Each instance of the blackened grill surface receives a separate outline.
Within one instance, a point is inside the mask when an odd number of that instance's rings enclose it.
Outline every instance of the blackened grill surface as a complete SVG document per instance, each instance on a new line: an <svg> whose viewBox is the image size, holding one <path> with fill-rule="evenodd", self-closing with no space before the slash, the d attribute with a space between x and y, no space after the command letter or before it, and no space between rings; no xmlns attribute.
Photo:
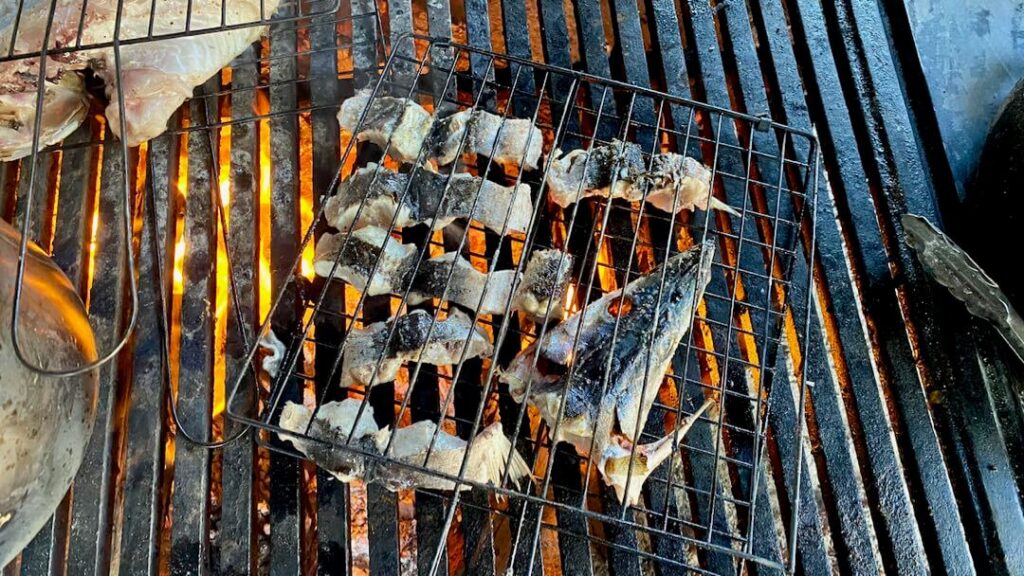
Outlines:
<svg viewBox="0 0 1024 576"><path fill-rule="evenodd" d="M964 394L949 376L921 378L893 289L924 284L919 274L891 277L888 254L913 271L916 265L898 247L898 213L905 208L936 214L929 186L944 187L916 151L917 122L933 113L902 94L901 73L914 78L912 41L887 42L887 33L909 29L899 8L844 1L830 7L807 1L708 4L651 0L641 7L616 1L606 30L599 2L577 0L569 5L544 2L539 14L541 51L532 50L526 30L533 23L521 2L503 2L500 10L507 52L652 86L676 94L771 117L820 134L830 191L819 195L817 237L821 299L813 299L806 376L816 384L810 396L809 441L790 436L803 412L791 386L773 386L768 455L758 499L772 503L752 519L756 554L782 561L788 545L774 518L801 501L797 570L804 573L872 573L881 565L894 574L923 569L951 573L1020 571L1013 545L1020 523L1013 507L994 508L1015 498L1014 444L994 429L1019 430L1015 408L1001 399L1012 375L998 371L1000 348L963 342L959 314L921 315L929 300L908 299L909 321L940 352L954 339L963 376L978 387ZM7 574L106 573L113 562L125 573L158 573L167 504L159 500L169 483L162 458L168 430L149 425L165 415L153 324L138 331L129 365L104 381L117 388L117 408L102 417L126 452L100 441L101 454L87 460L73 495ZM736 568L723 553L694 551L656 534L639 544L634 531L608 531L572 509L582 492L575 455L560 448L552 478L554 500L568 505L555 510L559 559L552 564L535 555L533 566L567 574L638 573L653 565L647 553L676 561L658 563L660 574L686 573L680 564L694 561L710 573L732 573ZM101 127L91 120L36 168L59 169L59 191L47 209L57 212L51 240L55 259L84 290L117 290L123 277L87 279L88 255L81 238L88 237L94 202L92 181L116 195L116 173L99 165ZM209 480L223 490L220 522L206 552L181 569L236 574L267 570L268 539L259 533L261 486L252 484L260 456L252 444L234 444L224 450L223 478ZM254 214L244 197L258 187L258 122L253 121L252 91L243 90L247 71L257 77L259 46L232 66L231 116L251 119L232 125L232 170L239 172L232 189L232 252L237 271L256 268L252 243L258 233L241 231ZM340 97L368 84L374 73L373 41L382 30L364 19L351 24L356 81L342 74L335 89L313 90L314 186L318 192L329 187L338 155L332 109ZM306 543L312 535L316 552L269 550L324 573L350 573L348 490L318 472L315 534L294 532ZM463 554L451 556L471 573L493 573L509 560L492 528L532 537L537 507L512 500L513 520L462 505ZM707 486L681 500L652 479L647 502L666 499L673 513L661 523L674 533L693 529L674 520L681 508L727 527L731 504L722 486ZM470 45L491 47L491 24L484 3L470 2L453 14L445 1L426 6L430 32L466 31ZM370 571L387 575L398 570L397 513L381 500L375 503ZM156 189L176 186L179 132L150 143L146 154L130 161L147 163ZM447 501L441 496L416 494L417 554L432 558ZM313 30L312 69L335 73L336 16L329 15ZM15 218L23 187L16 163L0 169L0 207L5 218ZM344 334L341 320L318 319L315 347L331 351ZM687 464L686 475L708 468L716 440L695 430L687 440L710 454ZM145 226L140 247L141 273L168 264L154 261ZM394 39L411 30L414 18L387 18L384 25ZM331 365L323 366L317 353L316 389L331 390ZM699 366L680 357L673 370L699 381ZM526 544L514 550L516 572L526 572L531 554ZM414 418L437 416L428 399L413 400ZM665 111L679 127L691 123L688 109L672 106ZM788 381L792 366L778 354L775 383ZM45 233L44 215L37 195L31 228ZM472 419L473 398L455 403L456 416ZM695 139L687 139L679 149L697 157L707 153ZM752 149L759 152L779 144L754 133ZM602 94L583 89L581 96L595 110L602 104ZM802 475L795 485L784 464L798 460ZM789 143L795 159L806 162L807 151L801 142ZM116 238L100 237L98 251L116 250ZM806 275L807 261L793 258L793 276ZM482 79L487 60L474 57L471 70ZM100 205L103 222L114 222L111 203ZM530 108L526 98L515 98L517 116ZM519 443L525 456L533 439L526 430ZM616 136L606 123L597 129L606 140ZM463 504L489 505L471 492ZM566 93L570 87L547 85L549 93ZM759 172L770 172L760 157L753 156ZM171 242L157 239L169 260ZM528 94L538 79L521 79ZM128 425L116 423L122 408L128 415ZM586 242L586 229L568 240ZM734 137L744 143L751 135L740 130ZM459 398L473 390L456 388Z"/></svg>

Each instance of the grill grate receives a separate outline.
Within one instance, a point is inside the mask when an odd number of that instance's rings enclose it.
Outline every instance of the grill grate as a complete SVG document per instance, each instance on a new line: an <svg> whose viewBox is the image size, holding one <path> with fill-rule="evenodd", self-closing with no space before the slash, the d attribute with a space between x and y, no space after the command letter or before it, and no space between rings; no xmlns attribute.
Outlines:
<svg viewBox="0 0 1024 576"><path fill-rule="evenodd" d="M671 150L697 157L712 169L715 195L741 213L683 212L677 217L619 200L589 199L563 210L546 200L547 161L540 171L494 164L482 158L465 170L503 184L530 183L536 205L527 234L504 231L499 234L472 225L431 233L423 226L397 231L393 219L388 233L417 247L417 263L444 251L461 253L491 281L495 270L524 268L529 253L542 248L561 248L574 256L575 310L627 283L697 241L712 240L718 248L709 284L691 330L676 353L640 441L655 440L710 398L717 407L701 418L682 442L683 450L648 480L642 506L623 507L598 478L591 460L550 444L551 435L533 411L514 402L495 376L499 366L551 329L551 322L532 323L513 312L499 316L473 311L473 319L494 337L494 358L462 361L449 370L411 362L393 383L366 390L340 387L338 372L350 330L410 309L408 288L401 296L365 296L335 280L305 279L300 255L276 282L279 289L260 337L273 330L288 349L265 402L255 416L235 399L257 383L253 371L241 373L227 402L230 417L274 432L285 400L298 400L316 383L316 406L347 397L362 398L360 413L372 405L380 426L431 418L468 439L496 418L535 472L536 480L519 488L505 479L497 486L479 484L466 478L465 461L459 475L447 475L343 444L332 446L398 467L406 467L472 487L467 496L417 491L417 507L434 500L441 518L431 561L433 571L445 561L445 540L457 517L465 530L479 512L507 519L512 537L510 556L537 566L542 527L585 541L624 548L616 532L629 531L655 542L658 551L674 546L686 552L676 557L640 552L641 556L700 571L688 554L743 558L782 568L780 562L757 555L752 536L762 477L767 401L779 355L791 355L798 381L781 383L804 391L800 363L807 353L788 342L805 342L808 318L795 317L787 304L791 294L811 295L810 278L791 274L801 233L812 239L818 155L815 136L770 121L554 67L445 42L410 36L398 40L373 94L414 98L432 111L487 110L503 118L529 118L543 131L545 151L609 145L616 139L638 143L648 154ZM385 157L391 142L382 150L352 140L343 152L339 171L325 198L358 167ZM778 155L720 136L734 124L744 135L765 134L777 141ZM432 314L431 327L455 308L442 297L424 307ZM296 255L326 231L322 207ZM301 456L274 434L259 437L272 451ZM797 512L793 510L788 528L794 542ZM253 344L247 357L252 362L260 346Z"/></svg>

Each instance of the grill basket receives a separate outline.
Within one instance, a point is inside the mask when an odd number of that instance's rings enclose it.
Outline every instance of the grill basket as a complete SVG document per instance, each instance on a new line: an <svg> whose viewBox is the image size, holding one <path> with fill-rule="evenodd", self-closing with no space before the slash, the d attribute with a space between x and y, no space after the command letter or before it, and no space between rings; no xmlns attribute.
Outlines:
<svg viewBox="0 0 1024 576"><path fill-rule="evenodd" d="M771 121L575 72L425 37L407 36L396 42L372 94L414 98L430 111L486 110L505 118L529 118L543 131L545 156L540 170L496 165L483 158L459 168L504 184L529 183L536 208L528 234L488 232L474 223L431 233L426 226L389 230L393 237L416 246L419 260L456 250L482 271L524 268L529 254L540 248L559 248L575 256L573 279L576 310L628 282L696 242L709 239L718 247L709 283L691 329L674 355L669 375L664 380L640 442L653 441L694 412L707 398L716 401L682 440L681 448L647 480L640 505L623 507L598 476L593 463L565 445L551 446L549 430L533 409L513 401L497 377L498 369L554 325L528 322L517 314L473 316L494 339L494 357L441 368L410 361L395 381L371 388L340 388L339 367L350 331L408 310L408 294L367 297L337 280L326 281L308 274L308 253L326 231L323 203L354 170L384 156L378 147L343 139L340 167L290 264L275 281L275 298L258 336L263 341L273 332L287 350L272 377L257 368L261 346L251 341L247 364L229 389L227 415L262 430L258 441L272 450L303 457L279 436L278 418L287 400L318 408L327 402L354 397L373 407L379 423L401 427L426 418L468 440L497 419L536 475L526 484L483 485L467 479L466 471L448 478L469 491L452 493L416 490L416 502L437 501L445 513L435 558L420 558L438 569L452 525L461 523L465 532L481 517L508 523L510 558L529 558L529 566L537 566L542 530L556 530L563 556L575 545L623 548L623 533L633 534L630 554L703 573L708 556L725 557L793 570L796 547L782 563L760 554L752 533L775 490L765 487L768 467L784 467L799 483L800 465L772 458L766 426L772 384L790 388L802 408L806 384L801 366L807 350L787 343L805 341L809 317L794 317L789 302L813 295L812 278L792 275L793 260L813 253L815 201L819 158L816 136ZM697 211L671 216L647 205L594 197L562 209L547 200L548 152L609 144L615 139L637 143L648 153L673 150L697 158L712 169L714 194L742 214ZM444 477L428 467L415 467L343 442L328 446L392 466ZM796 540L796 502L782 504L790 544ZM454 306L436 299L427 307L436 322ZM269 386L266 402L254 403L252 390ZM793 435L802 435L803 417Z"/></svg>

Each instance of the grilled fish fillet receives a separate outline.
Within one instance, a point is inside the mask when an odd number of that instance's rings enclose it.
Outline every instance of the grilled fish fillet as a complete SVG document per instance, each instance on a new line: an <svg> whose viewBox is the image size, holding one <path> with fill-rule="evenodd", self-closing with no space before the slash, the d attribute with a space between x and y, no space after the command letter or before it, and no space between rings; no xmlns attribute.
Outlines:
<svg viewBox="0 0 1024 576"><path fill-rule="evenodd" d="M457 173L447 176L430 171L423 167L408 173L397 173L371 162L367 167L358 169L338 187L336 194L327 200L325 207L327 222L336 229L345 231L352 227L378 226L387 229L394 220L397 229L434 220L434 229L443 228L456 219L469 218L476 220L488 229L500 234L507 225L507 231L528 232L533 213L530 187L526 184L508 187L464 173Z"/></svg>
<svg viewBox="0 0 1024 576"><path fill-rule="evenodd" d="M453 365L464 359L491 355L493 349L485 332L475 325L470 317L457 310L453 310L446 319L434 321L432 315L422 310L416 310L388 321L375 323L351 333L346 343L343 357L341 387L357 385L369 387L381 382L393 381L404 362L421 362L434 365Z"/></svg>
<svg viewBox="0 0 1024 576"><path fill-rule="evenodd" d="M516 292L513 306L532 319L539 321L564 319L563 297L572 275L573 256L555 249L535 250L531 255L526 267L522 280Z"/></svg>
<svg viewBox="0 0 1024 576"><path fill-rule="evenodd" d="M434 134L435 156L440 165L448 165L455 161L460 151L460 142L466 140L461 152L484 156L505 167L520 167L531 171L538 167L543 144L543 133L528 119L505 118L482 110L464 110L437 121Z"/></svg>
<svg viewBox="0 0 1024 576"><path fill-rule="evenodd" d="M675 350L690 328L692 314L708 282L715 250L712 242L705 242L671 258L658 269L591 303L582 311L546 333L543 338L521 352L501 375L515 401L525 400L536 407L549 426L555 428L563 398L565 403L564 412L554 440L572 443L583 456L589 453L602 454L612 444L624 445L636 442L634 434L646 420ZM605 481L613 485L617 480L606 470L602 470ZM643 448L652 454L662 454L656 447ZM657 465L650 461L651 471Z"/></svg>
<svg viewBox="0 0 1024 576"><path fill-rule="evenodd" d="M185 100L191 97L194 89L218 72L264 34L266 26L250 26L222 32L122 45L120 75L116 74L113 48L90 52L91 66L106 83L106 93L110 101L106 111L109 127L131 147L164 133L169 119ZM223 19L227 25L254 24L272 16L280 0L165 0L155 3L150 0L124 0L120 36L122 40L147 37L152 20L155 35L183 32L188 17L190 30L198 31L220 27ZM94 23L85 34L87 42L108 42L113 38L117 3L89 2L88 6L94 11ZM121 136L117 85L123 90L126 134Z"/></svg>
<svg viewBox="0 0 1024 576"><path fill-rule="evenodd" d="M374 423L372 407L367 406L357 423L355 419L361 400L347 399L340 402L330 402L322 405L315 419L305 406L289 402L285 405L279 420L279 427L300 434L309 428L308 436L335 444L344 444L351 434L351 446L365 453L384 455L390 441L391 445L386 455L389 459L450 476L458 476L463 459L467 459L464 478L470 482L497 485L505 474L505 463L511 453L510 479L517 484L530 474L530 469L502 432L500 423L493 423L469 442L440 430L432 449L430 445L438 426L432 422L424 420L393 431L388 427L378 430ZM281 434L284 439L344 483L358 478L368 482L380 482L391 490L418 488L450 491L455 489L455 482L423 471L381 462L364 454L332 447L287 434ZM463 484L460 489L464 490L471 487Z"/></svg>
<svg viewBox="0 0 1024 576"><path fill-rule="evenodd" d="M708 168L693 158L669 152L654 155L648 170L641 148L635 144L616 140L609 144L596 146L589 150L578 149L566 153L556 150L547 176L548 195L553 202L564 208L587 197L598 196L611 199L620 198L629 202L640 202L644 200L644 191L647 186L647 202L659 210L672 213L688 210L711 208L739 215L733 208L719 200L712 194L711 185L712 174Z"/></svg>
<svg viewBox="0 0 1024 576"><path fill-rule="evenodd" d="M418 159L425 140L430 134L433 116L418 104L409 99L378 94L371 104L372 89L362 89L342 103L337 117L341 129L354 135L357 141L366 141L388 150L388 155L401 162L413 163ZM366 115L360 128L359 121L365 111Z"/></svg>
<svg viewBox="0 0 1024 576"><path fill-rule="evenodd" d="M408 289L408 303L414 305L438 298L475 310L479 307L480 314L503 314L506 310L516 278L515 270L492 271L489 275L478 271L464 258L452 252L417 263L418 257L415 246L400 243L379 227L366 227L353 232L346 246L344 234L324 234L317 243L315 251L314 270L317 275L324 277L335 276L370 296L389 294L401 295ZM371 274L378 257L381 261L375 272Z"/></svg>

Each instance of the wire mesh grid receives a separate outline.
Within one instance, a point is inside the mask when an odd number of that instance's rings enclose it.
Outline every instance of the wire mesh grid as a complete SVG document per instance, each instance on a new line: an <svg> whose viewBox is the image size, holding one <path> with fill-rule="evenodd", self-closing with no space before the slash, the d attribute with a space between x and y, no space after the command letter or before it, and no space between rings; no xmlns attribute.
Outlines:
<svg viewBox="0 0 1024 576"><path fill-rule="evenodd" d="M448 480L478 496L419 490L416 497L440 498L447 506L442 541L430 563L437 570L450 526L474 509L509 520L511 557L526 553L533 567L543 528L569 534L612 549L624 546L611 536L622 529L677 543L688 552L680 559L631 548L632 553L702 572L701 554L713 553L782 567L756 553L752 531L758 492L765 475L767 401L778 353L791 355L797 380L781 383L805 392L799 364L806 351L786 344L803 340L808 318L794 318L786 300L798 281L807 295L812 278L792 278L791 263L813 245L813 209L818 163L815 136L774 122L570 71L428 38L407 36L397 43L370 100L389 96L413 99L438 117L466 110L491 112L502 119L529 118L543 133L545 158L540 167L500 165L485 155L468 155L463 135L456 164L445 172L447 194L452 174L463 171L506 185L530 184L534 208L527 234L509 231L510 206L501 232L489 231L474 221L442 227L433 224L396 228L397 212L387 231L390 238L416 247L416 269L429 257L454 251L484 275L484 291L500 269L522 273L530 253L553 247L574 256L573 273L565 304L573 312L656 268L670 256L706 240L717 246L710 281L664 381L650 383L659 393L638 442L650 442L677 431L709 399L715 406L699 418L660 471L650 475L638 505L622 506L597 477L595 458L551 444L560 420L550 428L528 402L517 404L497 376L516 354L557 326L549 305L544 321L533 322L511 309L511 292L500 314L481 314L481 305L462 307L494 342L493 357L467 360L464 346L458 363L446 367L410 360L391 384L342 388L340 375L347 342L353 332L417 308L410 303L411 284L373 297L339 281L305 277L301 256L283 282L259 335L263 341L273 332L286 348L280 364L271 370L270 395L257 407L244 402L242 391L258 385L255 369L238 376L226 410L232 418L264 429L259 441L273 450L305 457L280 435L384 466ZM682 211L674 217L647 204L600 197L586 199L563 209L546 198L552 151L620 145L623 141L641 145L648 167L653 154L674 150L699 159L711 169L714 194L738 212ZM373 407L377 425L402 427L425 418L438 423L422 465L406 463L392 453L392 440L381 452L353 442L291 432L277 425L286 400L304 401L314 413L327 403L347 398L361 399L357 421ZM534 472L529 481L517 486L506 471L497 483L469 479L466 457L455 474L431 466L430 456L443 429L468 440L496 420L513 443L506 464L517 449ZM387 164L393 138L381 148L349 137L336 178L321 199L329 198L354 171L372 161ZM444 288L422 307L431 314L429 331L461 306L447 300L452 272ZM322 205L303 241L304 251L328 230ZM759 133L775 139L779 152L769 153L750 144ZM416 162L399 170L421 171L427 156L425 144ZM332 277L345 253L350 234L329 266ZM385 272L379 257L368 268L368 281ZM584 518L582 534L568 525L568 514ZM253 366L261 347L253 344L247 357ZM794 538L796 510L790 510L788 529ZM386 344L381 348L373 374L381 370ZM797 160L796 148L809 151L807 163ZM365 112L354 132L367 128Z"/></svg>
<svg viewBox="0 0 1024 576"><path fill-rule="evenodd" d="M25 0L12 13L0 15L4 26L0 44L9 39L10 47L0 61L0 78L11 97L31 96L35 99L34 128L28 131L31 154L8 165L16 169L4 183L15 187L23 242L38 241L57 207L63 175L76 178L64 186L96 187L82 192L98 194L94 229L69 240L79 244L76 254L94 253L91 258L117 268L104 271L112 277L126 278L130 305L124 321L111 326L94 323L96 331L117 333L92 365L73 367L42 366L22 356L18 336L18 313L23 285L19 271L12 321L16 354L28 367L40 373L56 375L78 374L112 360L130 339L137 318L138 292L135 276L123 272L135 268L135 252L130 239L134 216L142 210L134 194L141 174L133 168L139 149L117 136L125 131L125 79L146 62L144 52L176 51L186 42L211 42L213 52L234 41L222 35L248 29L235 58L211 80L195 88L193 96L203 105L192 109L187 101L160 131L158 149L167 149L168 140L188 139L191 133L207 139L203 161L214 179L220 173L218 147L221 134L232 126L256 133L261 122L278 121L318 112L328 106L310 99L311 87L334 81L343 94L377 76L386 54L376 6L369 3L354 10L351 2L256 3L258 18L201 26L190 16L200 10L228 14L226 2L118 3L119 23L131 21L131 29L148 31L135 37L113 36L106 41L82 41L82 24L98 3L55 0L49 4L31 5ZM56 81L69 75L86 80L81 97L87 102L79 124L71 125L66 138L48 145L40 136L51 114L49 96ZM60 14L78 9L76 41L54 39L51 46L39 38L59 38ZM113 48L112 70L104 71L104 87L98 80L99 71L89 69L100 55L108 55ZM270 106L271 95L282 90L294 93L296 102L286 106ZM118 237L96 243L98 222L116 227ZM319 31L329 32L333 40L328 46L308 42ZM309 61L333 54L336 66L310 66ZM225 55L197 49L193 55L215 59ZM153 174L153 155L148 155L143 173ZM43 250L72 252L71 246L45 246ZM121 55L121 45L133 45L139 52ZM173 112L165 106L150 110L158 115ZM217 216L223 224L223 206L216 202ZM176 21L164 11L175 11L184 21ZM257 167L237 167L252 176ZM160 30L180 25L180 29L161 34ZM43 26L30 32L27 24ZM166 171L166 158L159 165Z"/></svg>
<svg viewBox="0 0 1024 576"><path fill-rule="evenodd" d="M86 0L18 0L0 5L0 63L37 59L44 54L58 62L82 62L94 56L90 51L185 38L220 32L227 32L335 13L340 8L340 0L318 0L311 2L284 0L249 0L242 2L191 0L119 0L115 2L102 2Z"/></svg>

